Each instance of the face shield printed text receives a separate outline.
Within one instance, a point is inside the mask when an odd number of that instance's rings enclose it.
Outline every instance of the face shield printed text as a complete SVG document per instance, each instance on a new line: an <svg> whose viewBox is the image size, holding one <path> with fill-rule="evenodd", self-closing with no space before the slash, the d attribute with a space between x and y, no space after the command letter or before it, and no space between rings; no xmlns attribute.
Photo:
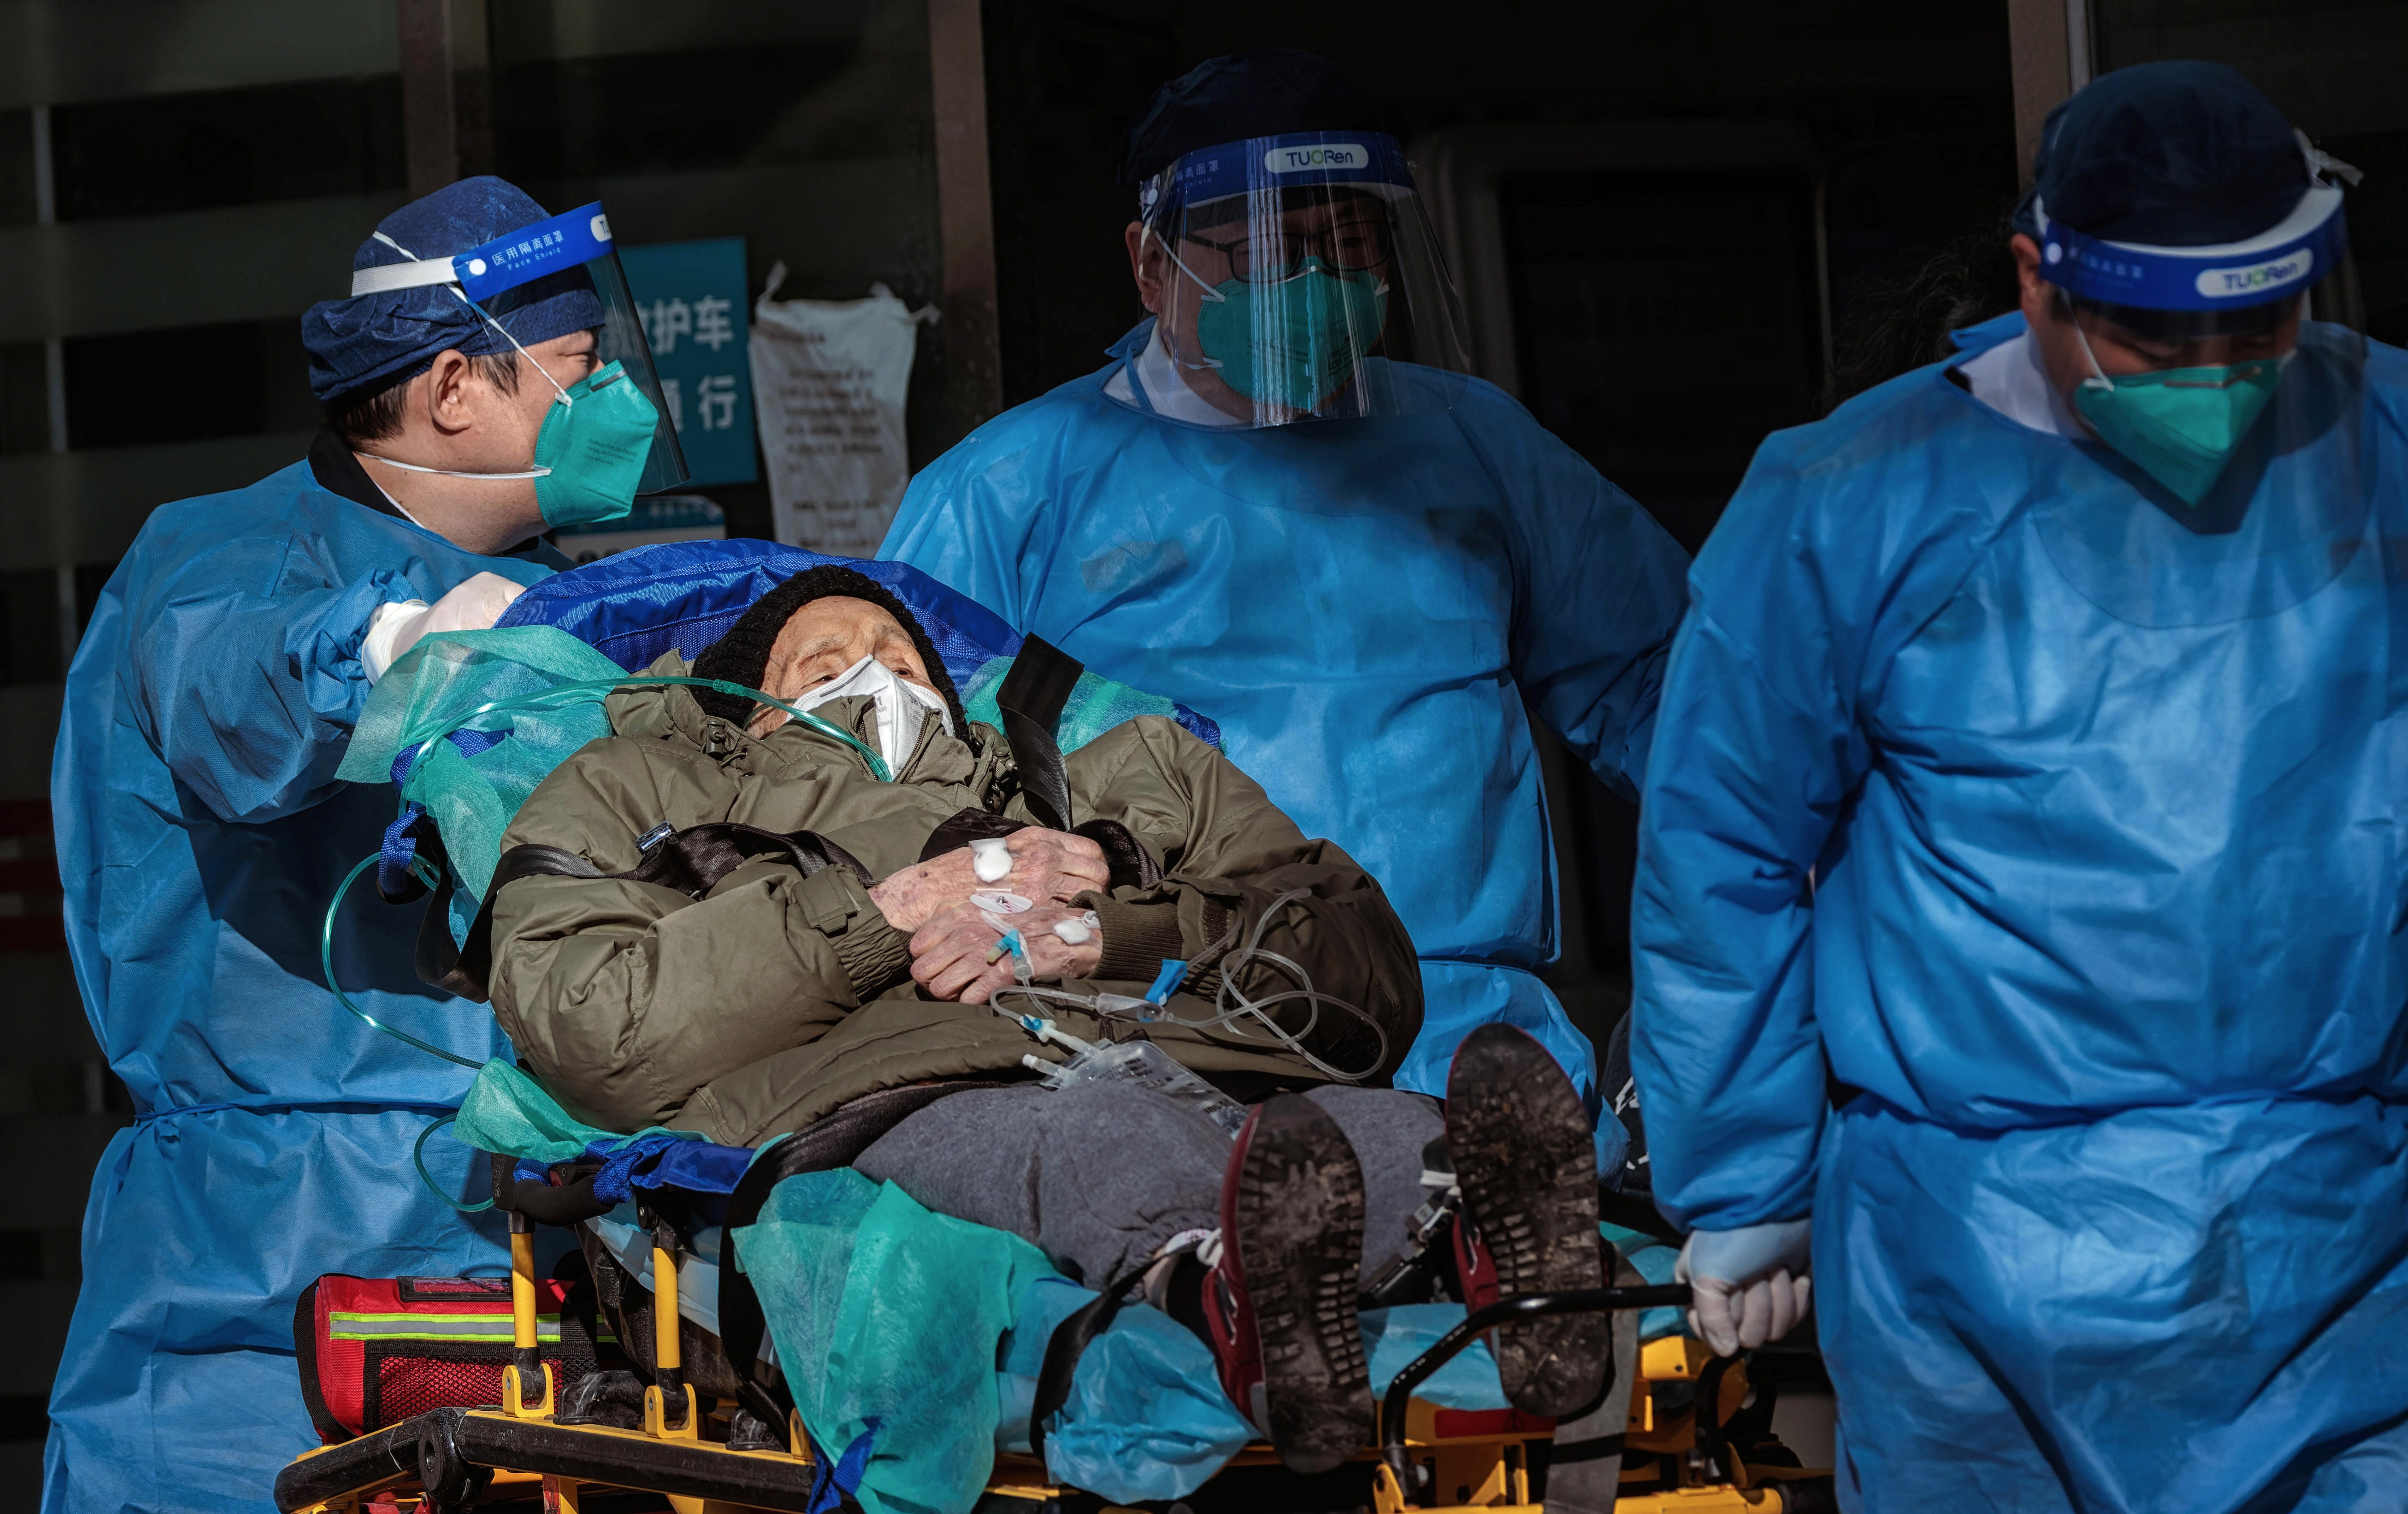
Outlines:
<svg viewBox="0 0 2408 1514"><path fill-rule="evenodd" d="M453 260L459 280L469 298L481 303L538 278L586 264L615 250L598 202L523 229L462 254Z"/></svg>
<svg viewBox="0 0 2408 1514"><path fill-rule="evenodd" d="M2314 250L2303 248L2287 256L2246 267L2212 268L2201 271L2194 282L2199 294L2208 298L2239 298L2254 296L2305 280L2315 264Z"/></svg>
<svg viewBox="0 0 2408 1514"><path fill-rule="evenodd" d="M1387 198L1412 193L1413 180L1400 146L1392 137L1366 133L1360 138L1328 139L1323 133L1312 133L1252 138L1190 151L1140 189L1140 217L1152 222L1169 213L1268 187L1350 183L1374 189Z"/></svg>
<svg viewBox="0 0 2408 1514"><path fill-rule="evenodd" d="M1309 172L1366 171L1372 166L1371 152L1361 144L1350 142L1278 146L1265 152L1262 161L1264 169L1274 175Z"/></svg>

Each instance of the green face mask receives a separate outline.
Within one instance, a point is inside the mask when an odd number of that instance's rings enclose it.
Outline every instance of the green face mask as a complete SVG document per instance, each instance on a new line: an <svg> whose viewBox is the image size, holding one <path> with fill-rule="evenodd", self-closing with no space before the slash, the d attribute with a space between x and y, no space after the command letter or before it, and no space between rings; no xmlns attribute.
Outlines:
<svg viewBox="0 0 2408 1514"><path fill-rule="evenodd" d="M1378 341L1384 327L1386 289L1373 273L1336 271L1317 257L1308 257L1297 273L1277 282L1258 284L1234 279L1217 285L1197 312L1197 337L1204 355L1214 362L1221 380L1250 400L1288 410L1310 411L1350 380L1360 360Z"/></svg>
<svg viewBox="0 0 2408 1514"><path fill-rule="evenodd" d="M615 361L566 390L566 403L556 401L546 415L536 444L533 462L539 472L534 484L543 520L550 527L610 521L628 515L649 454L658 419L658 409Z"/></svg>
<svg viewBox="0 0 2408 1514"><path fill-rule="evenodd" d="M2100 438L2172 491L2187 505L2197 505L2219 479L2233 453L2274 393L2286 358L2264 358L2239 364L2176 368L2113 377L2104 376L2077 323L2076 331L2094 371L2073 391L2072 406Z"/></svg>

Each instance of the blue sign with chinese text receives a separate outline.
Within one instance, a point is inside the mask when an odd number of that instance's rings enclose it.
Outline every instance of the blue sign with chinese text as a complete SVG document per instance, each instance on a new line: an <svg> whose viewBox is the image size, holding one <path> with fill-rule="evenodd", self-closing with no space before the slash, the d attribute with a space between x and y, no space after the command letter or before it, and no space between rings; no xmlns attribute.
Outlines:
<svg viewBox="0 0 2408 1514"><path fill-rule="evenodd" d="M744 238L731 237L619 248L621 264L642 321L667 407L691 473L689 487L753 482L758 477L749 351L749 311Z"/></svg>

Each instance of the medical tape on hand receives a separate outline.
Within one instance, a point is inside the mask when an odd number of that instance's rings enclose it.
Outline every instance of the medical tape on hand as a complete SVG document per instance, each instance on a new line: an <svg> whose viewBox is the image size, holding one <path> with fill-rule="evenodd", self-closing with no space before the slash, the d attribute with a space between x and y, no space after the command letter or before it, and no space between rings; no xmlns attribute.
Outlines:
<svg viewBox="0 0 2408 1514"><path fill-rule="evenodd" d="M970 841L969 846L973 858L973 872L980 881L992 884L1002 881L1011 872L1012 861L1007 843L1001 838L989 837Z"/></svg>

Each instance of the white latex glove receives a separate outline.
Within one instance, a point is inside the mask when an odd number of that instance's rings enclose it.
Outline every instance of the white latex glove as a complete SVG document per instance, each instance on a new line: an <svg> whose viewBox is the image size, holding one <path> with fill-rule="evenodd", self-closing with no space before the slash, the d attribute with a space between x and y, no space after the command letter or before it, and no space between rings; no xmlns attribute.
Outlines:
<svg viewBox="0 0 2408 1514"><path fill-rule="evenodd" d="M1690 1328L1720 1357L1784 1337L1805 1316L1810 1305L1810 1221L1801 1219L1721 1231L1694 1231L1683 1247L1673 1276L1693 1288L1693 1302L1688 1313Z"/></svg>
<svg viewBox="0 0 2408 1514"><path fill-rule="evenodd" d="M391 665L426 636L451 632L490 629L524 588L493 572L478 572L431 604L417 599L380 605L362 641L360 659L371 685L379 680Z"/></svg>

